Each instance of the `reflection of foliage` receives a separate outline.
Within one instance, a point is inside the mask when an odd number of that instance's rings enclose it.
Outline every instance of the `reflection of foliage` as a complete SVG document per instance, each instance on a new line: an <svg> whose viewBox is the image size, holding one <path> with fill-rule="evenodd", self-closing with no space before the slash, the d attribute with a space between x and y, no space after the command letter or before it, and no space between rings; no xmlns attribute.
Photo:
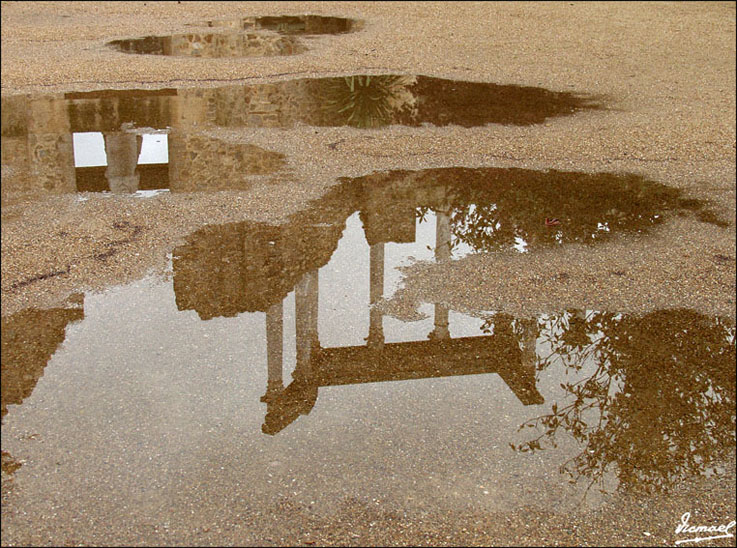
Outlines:
<svg viewBox="0 0 737 548"><path fill-rule="evenodd" d="M679 190L632 175L590 174L552 171L544 172L512 169L507 170L456 168L452 170L429 170L411 180L419 195L426 195L432 198L417 197L418 217L423 221L431 209L449 211L453 248L463 243L479 253L508 249L522 240L531 247L558 245L571 242L590 243L605 239L615 232L639 232L661 222L668 212L703 211L701 202L681 198ZM561 224L546 226L545 218L558 218ZM442 187L442 200L437 197Z"/></svg>
<svg viewBox="0 0 737 548"><path fill-rule="evenodd" d="M327 84L326 99L322 109L326 111L338 114L342 119L343 124L361 128L380 127L391 123L396 113L402 110L410 109L414 103L414 98L408 88L413 82L413 78L397 75L381 75L373 76L367 75L330 79Z"/></svg>
<svg viewBox="0 0 737 548"><path fill-rule="evenodd" d="M548 320L547 330L550 355L538 365L543 369L555 360L561 360L567 371L578 370L587 363L595 365L594 373L579 381L560 384L568 395L565 405L552 404L551 412L521 426L545 428L541 436L513 448L520 451L542 450L545 444L555 445L555 438L561 428L584 446L583 451L562 466L575 480L583 476L599 483L610 466L615 465L621 485L626 488L663 489L688 476L708 470L733 449L735 440L735 354L734 331L722 323L688 311L661 311L639 319L608 314L591 313L576 325L570 314Z"/></svg>

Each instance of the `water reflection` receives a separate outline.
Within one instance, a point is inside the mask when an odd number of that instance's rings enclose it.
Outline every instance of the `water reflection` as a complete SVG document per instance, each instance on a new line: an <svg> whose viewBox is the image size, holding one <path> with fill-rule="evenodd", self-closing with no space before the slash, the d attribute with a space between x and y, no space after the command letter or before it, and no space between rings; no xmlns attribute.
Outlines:
<svg viewBox="0 0 737 548"><path fill-rule="evenodd" d="M307 47L294 36L303 35L341 34L358 30L361 26L359 21L346 18L306 15L302 16L282 16L248 17L235 19L207 21L204 26L223 29L216 33L199 32L179 33L166 36L151 36L111 41L107 44L126 53L209 58L294 55L307 51Z"/></svg>
<svg viewBox="0 0 737 548"><path fill-rule="evenodd" d="M3 192L13 189L27 191L43 189L56 192L172 189L176 191L242 189L250 186L246 176L272 173L285 167L285 156L253 145L229 143L203 136L202 130L208 126L239 127L294 127L298 125L374 127L396 124L412 126L453 124L469 127L494 123L524 125L540 123L551 117L569 115L578 110L598 107L586 98L537 88L455 81L421 76L378 75L296 80L275 83L207 89L108 90L92 92L2 97L2 163L21 175L4 181ZM92 132L101 133L105 144L107 170L82 168L74 155L74 136ZM167 134L167 160L139 166L136 160L143 135Z"/></svg>
<svg viewBox="0 0 737 548"><path fill-rule="evenodd" d="M285 225L274 226L248 222L205 227L188 238L188 243L174 252L175 287L180 308L197 310L199 317L232 316L245 311L264 311L284 298L305 274L328 264L340 240L347 218L356 213L371 261L371 277L381 289L386 246L394 246L392 253L426 259L447 260L473 253L515 249L523 251L575 242L598 242L614 235L644 231L670 213L681 211L679 191L638 176L489 168L446 168L429 170L384 172L344 181L309 208L293 215ZM560 220L558 225L549 226L544 219L554 217Z"/></svg>
<svg viewBox="0 0 737 548"><path fill-rule="evenodd" d="M214 20L209 21L205 24L210 27L222 27L241 30L268 30L287 35L304 35L337 34L358 30L363 25L360 21L348 18L312 15L303 15L301 16L269 16L236 18L238 19Z"/></svg>
<svg viewBox="0 0 737 548"><path fill-rule="evenodd" d="M277 56L300 54L308 49L303 44L292 36L275 36L266 34L233 32L224 32L216 33L204 33L200 32L180 33L167 36L149 36L141 38L116 40L107 44L124 53L209 58Z"/></svg>
<svg viewBox="0 0 737 548"><path fill-rule="evenodd" d="M83 304L84 296L79 294L72 298L73 302L68 307L42 310L28 309L8 317L2 317L2 330L0 367L2 368L1 410L3 419L8 411L8 405L19 405L31 394L38 381L43 375L44 369L48 361L64 340L67 325L84 318Z"/></svg>
<svg viewBox="0 0 737 548"><path fill-rule="evenodd" d="M531 439L514 447L519 451L539 451L556 445L556 440L568 434L581 444L581 452L560 466L575 480L586 479L593 485L600 482L609 468L615 470L621 486L627 489L663 490L694 474L710 471L735 449L735 328L723 321L685 310L655 312L641 317L598 312L575 312L545 317L539 324L545 353L537 361L538 372L557 366L566 397L552 406L549 412L527 422L523 427L536 427L537 432Z"/></svg>
<svg viewBox="0 0 737 548"><path fill-rule="evenodd" d="M615 471L622 488L654 486L665 489L686 476L709 471L734 449L735 359L734 325L689 311L661 311L640 317L603 312L571 311L528 320L497 313L479 321L453 312L440 303L425 309L430 317L418 329L384 316L374 305L396 287L386 281L408 257L430 253L437 260L448 260L465 244L467 251L492 249L509 242L508 234L495 241L493 231L477 240L463 237L483 231L485 226L448 212L469 210L460 197L484 198L486 193L472 184L475 170L436 170L375 175L337 189L313 207L280 227L246 223L204 228L174 253L174 289L179 310L196 310L202 319L264 311L267 382L263 400L267 406L261 431L274 436L317 407L321 388L345 385L497 373L520 404L533 410L522 423L543 428L533 439L512 445L519 452L539 450L561 438L575 439L579 450L561 467L574 477L603 483L606 472ZM642 206L649 186L640 179L623 178L620 183L645 185L617 189L615 178L603 181L603 188L627 202L627 192L634 192ZM294 333L295 356L290 382L285 382L284 332ZM587 224L572 227L571 238L591 239L589 231L602 222L589 207ZM486 177L505 174L524 190L526 181L521 170L490 170ZM542 379L563 390L548 402L550 414L538 385ZM536 183L550 187L551 196L565 193L533 171L527 174L531 192ZM653 211L633 215L622 227L635 228L652 222ZM294 327L285 326L285 305L294 299ZM538 238L525 234L533 243L554 244L567 238ZM673 196L662 188L656 203L664 207ZM614 204L590 199L600 205L605 216ZM504 218L504 206L498 205L495 219ZM519 200L516 213L525 212L525 200ZM351 315L350 326L341 331L340 324ZM457 174L464 190L452 186ZM430 204L417 215L418 203ZM532 207L536 217L546 212Z"/></svg>

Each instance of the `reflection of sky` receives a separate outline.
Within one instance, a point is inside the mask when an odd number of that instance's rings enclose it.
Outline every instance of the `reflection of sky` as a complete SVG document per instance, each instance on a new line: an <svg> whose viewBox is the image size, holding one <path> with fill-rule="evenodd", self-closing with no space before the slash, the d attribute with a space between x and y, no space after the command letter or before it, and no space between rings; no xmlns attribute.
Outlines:
<svg viewBox="0 0 737 548"><path fill-rule="evenodd" d="M75 167L83 167L106 166L107 162L103 134L99 132L84 132L82 133L73 133L73 140ZM168 163L168 138L166 134L157 133L155 134L143 134L141 152L138 159L138 164L163 164Z"/></svg>
<svg viewBox="0 0 737 548"><path fill-rule="evenodd" d="M365 345L369 330L369 300L370 248L365 237L359 214L355 213L347 219L344 232L328 264L319 270L319 298L318 327L320 344L323 348ZM390 298L400 286L403 278L399 267L410 265L416 260L432 261L434 257L436 218L435 213L429 212L423 222L416 220L416 237L414 243L385 243L383 298ZM417 310L426 318L412 322L400 321L390 317L383 317L383 325L386 343L427 340L434 326L434 306L424 302ZM450 337L480 336L481 319L452 311L449 316ZM453 252L453 260L471 252L470 247L464 245ZM289 307L294 307L291 293L284 302L286 319ZM285 347L285 359L288 354Z"/></svg>

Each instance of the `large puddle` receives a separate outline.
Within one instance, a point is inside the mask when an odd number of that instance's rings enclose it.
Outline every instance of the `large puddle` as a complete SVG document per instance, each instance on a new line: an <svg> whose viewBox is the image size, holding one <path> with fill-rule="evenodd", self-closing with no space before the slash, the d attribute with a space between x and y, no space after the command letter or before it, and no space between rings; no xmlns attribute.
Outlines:
<svg viewBox="0 0 737 548"><path fill-rule="evenodd" d="M204 26L218 28L218 32L198 32L180 33L164 36L150 36L110 41L108 45L124 53L209 58L292 55L307 51L307 47L294 36L299 35L312 36L326 34L341 34L357 30L362 26L359 21L344 18L307 15L303 16L285 16L247 17L236 19L207 21Z"/></svg>
<svg viewBox="0 0 737 548"><path fill-rule="evenodd" d="M68 307L40 312L30 309L2 319L2 399L4 460L13 473L15 504L52 522L74 515L137 526L158 515L169 523L186 524L193 504L218 500L216 507L244 509L288 499L317 513L328 512L348 496L406 510L438 508L511 511L524 507L569 510L581 504L596 505L616 489L663 491L694 475L722 473L721 461L733 453L735 438L735 329L733 323L682 309L638 316L591 310L568 310L523 319L491 311L468 316L439 304L423 304L424 319L408 323L382 314L372 304L393 294L401 275L397 268L413 259L448 256L441 246L454 241L453 215L417 209L418 200L398 201L395 223L379 215L383 201L360 200L361 185L357 185L359 211L340 198L311 210L285 227L245 224L206 227L173 253L172 282L149 279L100 294L79 295Z"/></svg>

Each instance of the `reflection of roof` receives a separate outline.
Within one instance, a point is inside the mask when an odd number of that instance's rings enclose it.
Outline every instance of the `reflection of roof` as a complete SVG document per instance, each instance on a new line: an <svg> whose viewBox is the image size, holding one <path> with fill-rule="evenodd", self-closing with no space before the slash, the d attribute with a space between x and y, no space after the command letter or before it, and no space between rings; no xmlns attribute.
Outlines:
<svg viewBox="0 0 737 548"><path fill-rule="evenodd" d="M544 399L536 387L534 364L524 364L516 338L511 333L503 331L495 335L384 344L380 349L366 346L319 349L308 368L297 367L295 374L296 380L283 390L268 394L261 400L267 402L267 413L261 431L273 435L284 429L301 415L310 413L315 403L319 387L480 374L497 373L504 381L523 405L535 405L544 403Z"/></svg>
<svg viewBox="0 0 737 548"><path fill-rule="evenodd" d="M313 379L318 386L327 386L478 374L498 373L524 405L541 404L544 400L535 387L534 368L525 368L521 361L521 352L516 340L510 337L484 336L384 344L383 348L376 349L368 346L321 349L313 363Z"/></svg>

